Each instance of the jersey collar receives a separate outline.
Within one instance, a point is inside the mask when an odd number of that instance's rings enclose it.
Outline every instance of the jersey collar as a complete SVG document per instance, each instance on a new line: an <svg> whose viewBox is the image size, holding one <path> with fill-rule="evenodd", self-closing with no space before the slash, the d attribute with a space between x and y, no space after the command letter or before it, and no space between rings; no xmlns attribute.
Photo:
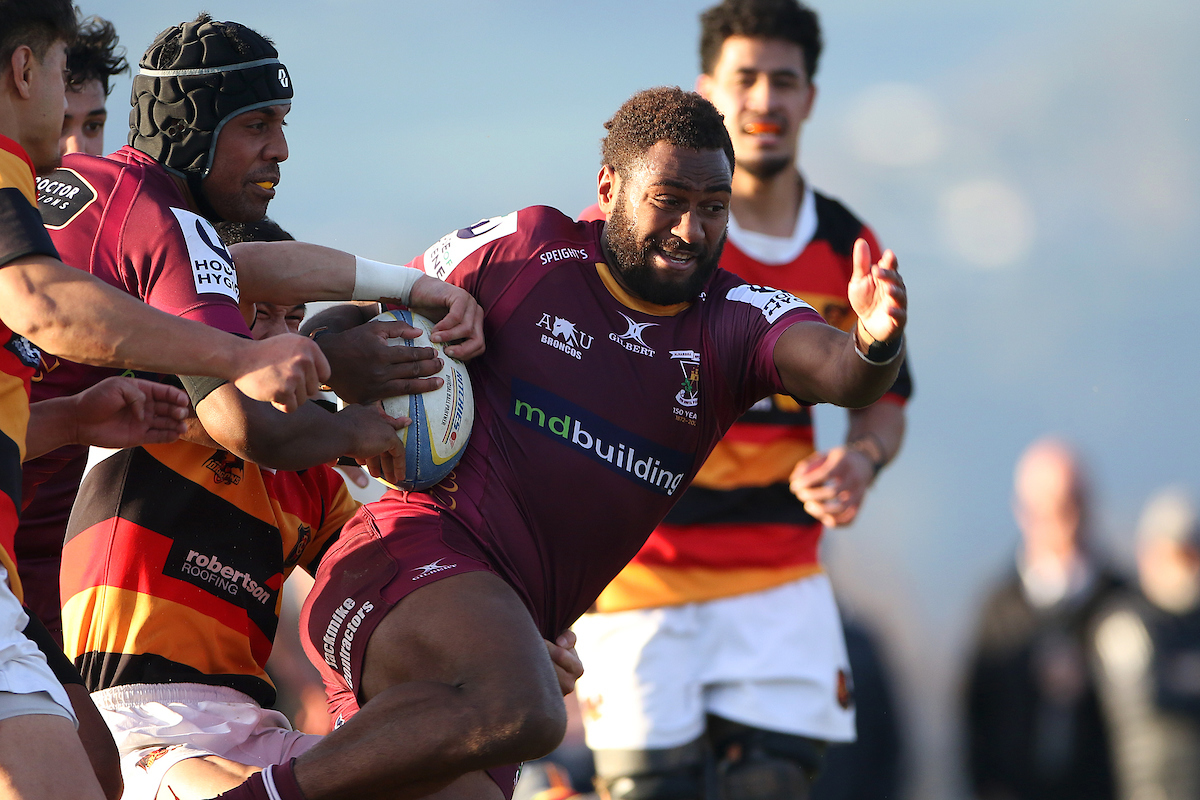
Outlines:
<svg viewBox="0 0 1200 800"><path fill-rule="evenodd" d="M603 262L596 262L596 270L605 287L616 300L626 307L648 315L664 317L675 316L689 308L692 303L686 302L670 305L659 305L650 303L635 297L626 291L613 276L607 264Z"/></svg>

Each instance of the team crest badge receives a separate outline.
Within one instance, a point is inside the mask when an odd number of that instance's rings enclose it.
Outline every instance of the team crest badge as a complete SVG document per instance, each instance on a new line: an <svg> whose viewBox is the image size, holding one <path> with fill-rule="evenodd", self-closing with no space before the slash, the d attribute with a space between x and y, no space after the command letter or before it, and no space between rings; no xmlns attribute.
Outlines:
<svg viewBox="0 0 1200 800"><path fill-rule="evenodd" d="M244 464L243 460L231 454L224 452L217 452L204 463L205 467L214 473L214 482L226 485L235 485L241 482L244 472Z"/></svg>
<svg viewBox="0 0 1200 800"><path fill-rule="evenodd" d="M699 401L699 376L700 354L691 350L682 350L680 351L671 351L671 358L677 362L682 371L681 390L675 395L675 401L682 407L689 408L697 406Z"/></svg>

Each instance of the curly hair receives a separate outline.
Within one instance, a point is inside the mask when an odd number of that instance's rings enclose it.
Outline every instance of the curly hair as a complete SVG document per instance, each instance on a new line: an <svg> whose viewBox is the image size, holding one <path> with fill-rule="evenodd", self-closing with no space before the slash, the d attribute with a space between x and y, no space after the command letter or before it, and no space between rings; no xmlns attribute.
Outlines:
<svg viewBox="0 0 1200 800"><path fill-rule="evenodd" d="M608 133L601 141L602 164L609 166L621 175L627 175L629 168L660 140L672 145L693 150L720 149L726 154L732 172L735 161L733 146L722 116L713 105L699 94L674 87L658 87L638 92L623 104L605 125Z"/></svg>
<svg viewBox="0 0 1200 800"><path fill-rule="evenodd" d="M70 87L76 88L91 80L99 80L107 97L110 91L109 79L115 75L129 72L129 64L125 57L125 49L118 46L118 38L112 22L93 15L82 22L76 39L68 50L67 59L68 81Z"/></svg>
<svg viewBox="0 0 1200 800"><path fill-rule="evenodd" d="M818 16L814 11L796 0L726 0L708 9L701 16L700 58L702 72L712 75L725 41L730 36L781 40L797 44L802 49L808 80L812 80L816 73L823 43Z"/></svg>
<svg viewBox="0 0 1200 800"><path fill-rule="evenodd" d="M256 222L236 222L222 221L215 223L214 227L222 240L227 245L246 242L271 242L294 241L294 237L267 216Z"/></svg>
<svg viewBox="0 0 1200 800"><path fill-rule="evenodd" d="M45 57L47 49L56 41L63 41L71 45L78 31L78 19L76 11L70 0L0 0L0 19L3 23L0 27L0 75L10 69L10 60L16 49L22 45L29 46L39 61Z"/></svg>

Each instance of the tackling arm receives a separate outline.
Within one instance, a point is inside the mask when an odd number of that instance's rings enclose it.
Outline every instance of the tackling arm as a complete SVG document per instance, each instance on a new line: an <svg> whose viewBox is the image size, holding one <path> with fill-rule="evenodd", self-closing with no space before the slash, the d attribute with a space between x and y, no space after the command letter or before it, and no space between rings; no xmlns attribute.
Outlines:
<svg viewBox="0 0 1200 800"><path fill-rule="evenodd" d="M289 305L312 301L354 300L394 300L437 322L430 339L439 342L460 342L446 348L446 353L461 360L467 360L481 354L484 348L482 329L483 313L477 302L464 290L411 268L368 261L338 250L300 242L246 242L229 246L237 268L239 286L246 299Z"/></svg>
<svg viewBox="0 0 1200 800"><path fill-rule="evenodd" d="M328 378L328 363L313 343L297 336L277 338L270 342L252 342L205 325L161 312L89 275L46 256L30 256L14 260L0 269L0 318L15 332L24 336L44 350L64 358L88 364L157 372L210 376L232 381L250 396L291 411L317 392L322 381Z"/></svg>
<svg viewBox="0 0 1200 800"><path fill-rule="evenodd" d="M403 464L403 451L395 432L410 423L406 418L387 417L378 406L349 405L334 415L312 403L307 403L293 414L284 415L268 405L248 399L232 385L225 384L216 388L196 403L197 416L204 429L219 447L255 464L279 470L298 471L345 456L365 459L389 451Z"/></svg>

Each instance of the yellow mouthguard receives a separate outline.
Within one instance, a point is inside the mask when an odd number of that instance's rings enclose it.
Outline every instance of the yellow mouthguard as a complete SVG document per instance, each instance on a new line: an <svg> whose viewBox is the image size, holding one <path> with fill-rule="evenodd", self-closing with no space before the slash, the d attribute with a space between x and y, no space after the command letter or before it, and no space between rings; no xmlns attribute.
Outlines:
<svg viewBox="0 0 1200 800"><path fill-rule="evenodd" d="M256 186L257 185L265 189L271 189L275 187L275 183L271 181L262 181L260 182L256 182Z"/></svg>

